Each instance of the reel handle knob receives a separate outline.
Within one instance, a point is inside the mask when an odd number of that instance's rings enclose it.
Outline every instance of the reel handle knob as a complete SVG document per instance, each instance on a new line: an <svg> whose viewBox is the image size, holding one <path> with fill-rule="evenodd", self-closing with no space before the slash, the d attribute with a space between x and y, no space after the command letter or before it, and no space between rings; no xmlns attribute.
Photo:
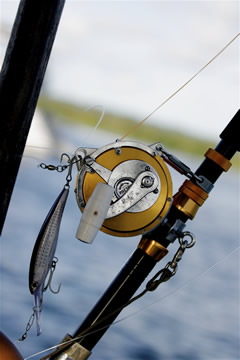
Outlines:
<svg viewBox="0 0 240 360"><path fill-rule="evenodd" d="M82 215L76 234L76 238L86 243L92 243L103 223L107 214L114 192L114 188L104 183L98 183L95 188L92 194L87 203Z"/></svg>

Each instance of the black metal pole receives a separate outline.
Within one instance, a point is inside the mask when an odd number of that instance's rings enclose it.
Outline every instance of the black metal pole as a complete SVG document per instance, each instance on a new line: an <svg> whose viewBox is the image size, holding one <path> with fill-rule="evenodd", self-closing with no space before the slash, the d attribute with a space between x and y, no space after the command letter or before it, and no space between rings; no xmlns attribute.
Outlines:
<svg viewBox="0 0 240 360"><path fill-rule="evenodd" d="M0 76L0 107L1 111L0 132L0 165L1 177L0 200L0 234L1 234L15 182L18 172L27 137L38 99L47 65L61 16L65 0L43 0L39 1L23 0L20 3L7 49Z"/></svg>

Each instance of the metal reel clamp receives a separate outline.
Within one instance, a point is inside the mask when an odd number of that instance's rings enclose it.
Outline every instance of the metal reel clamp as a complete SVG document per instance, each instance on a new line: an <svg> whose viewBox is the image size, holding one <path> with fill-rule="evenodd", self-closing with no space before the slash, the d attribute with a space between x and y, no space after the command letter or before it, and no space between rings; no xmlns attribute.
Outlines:
<svg viewBox="0 0 240 360"><path fill-rule="evenodd" d="M109 234L122 237L133 236L146 233L161 223L167 214L172 202L172 182L170 173L165 163L153 147L141 144L131 141L117 141L98 149L80 148L76 150L75 157L82 159L78 164L78 172L75 191L78 205L82 213L94 190L99 183L109 184L114 190L110 205L107 211L105 219L100 230Z"/></svg>

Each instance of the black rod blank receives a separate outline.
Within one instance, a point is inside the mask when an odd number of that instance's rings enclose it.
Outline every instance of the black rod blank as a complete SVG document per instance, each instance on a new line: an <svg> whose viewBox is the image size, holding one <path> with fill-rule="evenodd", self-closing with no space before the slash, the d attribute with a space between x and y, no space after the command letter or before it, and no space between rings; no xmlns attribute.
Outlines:
<svg viewBox="0 0 240 360"><path fill-rule="evenodd" d="M0 76L0 106L1 110L0 133L0 160L1 178L0 201L0 234L1 234L16 179L31 123L35 110L49 58L61 16L65 0L43 0L39 1L25 0L21 0L13 27L2 68Z"/></svg>
<svg viewBox="0 0 240 360"><path fill-rule="evenodd" d="M156 260L147 254L142 250L138 248L133 254L120 272L95 306L78 329L75 331L74 337L78 336L85 330L91 326L99 323L99 325L94 326L90 332L92 331L92 334L82 338L79 342L83 347L91 351L107 330L108 328L122 310L122 306L126 304L136 291L156 264ZM108 316L109 314L113 315Z"/></svg>

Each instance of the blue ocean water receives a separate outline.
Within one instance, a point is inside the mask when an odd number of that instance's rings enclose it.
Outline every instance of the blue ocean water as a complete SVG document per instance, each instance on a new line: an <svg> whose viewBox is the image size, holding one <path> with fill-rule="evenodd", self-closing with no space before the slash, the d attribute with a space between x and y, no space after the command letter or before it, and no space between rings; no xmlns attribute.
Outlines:
<svg viewBox="0 0 240 360"><path fill-rule="evenodd" d="M187 229L196 235L196 245L185 252L177 273L170 281L161 285L155 292L149 293L123 311L116 320L121 320L112 326L94 349L90 359L97 360L235 360L240 359L240 319L239 298L240 292L239 277L239 206L239 174L233 169L221 177L206 202L193 221L187 224ZM49 292L44 293L42 320L43 333L37 338L34 324L25 342L16 344L24 358L56 344L68 333L73 333L120 270L135 249L140 238L118 238L99 233L94 243L90 245L79 242L75 237L80 215L74 196L74 179L70 195L64 212L56 255L59 259L53 280L54 289L61 281L62 285L59 295L55 295ZM1 312L0 323L1 329L13 342L23 334L28 320L32 312L33 300L28 288L28 273L31 254L37 234L48 211L65 183L66 174L43 170L36 165L41 162L27 157L23 159L1 240L1 304ZM148 280L172 258L178 247L177 243L169 247L169 254L156 267L150 275ZM68 132L64 129L65 135L76 147L84 144L78 131ZM195 171L201 160L185 156L182 157ZM172 172L175 192L185 178ZM97 141L103 144L108 140L98 136L90 138L94 147ZM50 164L58 160L42 158ZM45 353L34 358L39 360Z"/></svg>

